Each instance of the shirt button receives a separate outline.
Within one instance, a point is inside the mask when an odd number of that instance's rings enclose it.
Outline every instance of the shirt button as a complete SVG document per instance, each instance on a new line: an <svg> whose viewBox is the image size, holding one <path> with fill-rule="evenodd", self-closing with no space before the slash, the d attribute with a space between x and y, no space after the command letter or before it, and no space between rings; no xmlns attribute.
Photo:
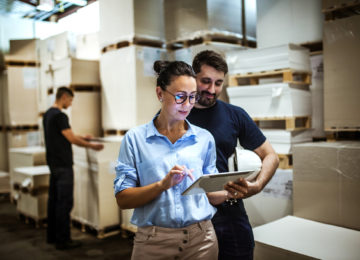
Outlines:
<svg viewBox="0 0 360 260"><path fill-rule="evenodd" d="M183 233L186 234L188 233L187 230L183 230Z"/></svg>
<svg viewBox="0 0 360 260"><path fill-rule="evenodd" d="M179 251L182 252L184 250L180 247L179 246Z"/></svg>
<svg viewBox="0 0 360 260"><path fill-rule="evenodd" d="M188 241L187 240L183 240L183 242L185 245Z"/></svg>

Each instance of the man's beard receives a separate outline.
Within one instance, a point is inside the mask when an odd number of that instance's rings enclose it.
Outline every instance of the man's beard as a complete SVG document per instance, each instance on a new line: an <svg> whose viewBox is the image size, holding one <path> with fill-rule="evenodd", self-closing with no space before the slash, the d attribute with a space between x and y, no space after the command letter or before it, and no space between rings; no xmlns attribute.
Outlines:
<svg viewBox="0 0 360 260"><path fill-rule="evenodd" d="M216 102L217 97L216 94L211 94L210 92L206 91L201 91L200 94L200 99L198 100L198 104L200 104L202 106L209 107L213 106ZM209 99L209 98L205 96L208 95L213 95L213 98Z"/></svg>

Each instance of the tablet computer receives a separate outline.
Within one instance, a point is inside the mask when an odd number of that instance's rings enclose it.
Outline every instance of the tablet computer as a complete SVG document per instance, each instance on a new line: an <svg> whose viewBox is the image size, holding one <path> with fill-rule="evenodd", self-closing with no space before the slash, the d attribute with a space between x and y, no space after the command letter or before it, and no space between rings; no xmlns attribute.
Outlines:
<svg viewBox="0 0 360 260"><path fill-rule="evenodd" d="M204 175L199 178L191 185L184 191L183 190L182 195L191 195L201 193L212 192L217 191L224 190L224 186L227 182L231 181L235 181L239 179L239 178L243 178L250 181L256 177L259 172L259 169L254 171L239 171L219 173L212 174L208 174Z"/></svg>

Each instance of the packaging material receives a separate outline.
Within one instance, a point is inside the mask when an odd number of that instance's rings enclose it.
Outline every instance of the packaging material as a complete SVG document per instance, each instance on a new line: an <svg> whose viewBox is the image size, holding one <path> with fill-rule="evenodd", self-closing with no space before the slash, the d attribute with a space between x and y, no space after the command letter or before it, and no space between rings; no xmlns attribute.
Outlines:
<svg viewBox="0 0 360 260"><path fill-rule="evenodd" d="M268 223L275 220L279 219L288 215L292 215L293 211L292 191L293 169L277 169L274 175L270 181L260 193L248 198L243 200L250 223L254 227Z"/></svg>
<svg viewBox="0 0 360 260"><path fill-rule="evenodd" d="M9 148L9 173L10 179L11 197L16 199L19 194L18 190L14 189L14 185L15 183L19 184L22 181L16 180L15 173L15 168L24 167L41 166L46 165L45 148L40 146L29 146L31 147ZM42 168L34 168L37 169L44 169ZM21 175L24 176L26 175Z"/></svg>
<svg viewBox="0 0 360 260"><path fill-rule="evenodd" d="M250 116L254 118L275 117L309 116L311 115L311 97L309 91L293 88L292 84L284 83L278 83L274 84L267 84L256 86L252 86L230 87L226 89L229 97L230 103L234 105L239 106L246 110Z"/></svg>
<svg viewBox="0 0 360 260"><path fill-rule="evenodd" d="M135 233L137 232L137 226L131 223L130 221L133 214L134 209L128 209L124 210L121 210L121 227L124 231L125 230Z"/></svg>
<svg viewBox="0 0 360 260"><path fill-rule="evenodd" d="M173 60L183 61L191 65L194 58L199 52L206 50L211 50L216 52L220 54L225 58L227 55L227 53L234 53L246 50L246 48L240 45L227 43L215 42L208 42L210 43L205 43L189 46L191 47L186 48L182 48L174 51L170 53L170 59Z"/></svg>
<svg viewBox="0 0 360 260"><path fill-rule="evenodd" d="M257 41L258 48L270 47L290 43L300 44L304 43L321 42L322 40L323 26L323 16L321 13L321 1L305 0L301 1L293 0L284 1L272 0L260 0L256 2L257 10L257 23L256 27Z"/></svg>
<svg viewBox="0 0 360 260"><path fill-rule="evenodd" d="M242 25L241 20L242 11L241 1L226 1L226 2L219 0L200 0L196 1L186 0L164 0L165 35L167 41L174 41L188 39L192 39L208 33L217 33L229 36L235 36L242 40Z"/></svg>
<svg viewBox="0 0 360 260"><path fill-rule="evenodd" d="M324 129L324 84L323 61L323 54L319 55L310 56L310 60L312 69L312 77L310 89L312 101L312 122L311 124L313 129L312 136L316 138L322 138L326 136Z"/></svg>
<svg viewBox="0 0 360 260"><path fill-rule="evenodd" d="M72 105L70 108L70 113L69 119L71 127L74 133L82 135L90 134L95 137L101 136L101 103L100 91L75 91Z"/></svg>
<svg viewBox="0 0 360 260"><path fill-rule="evenodd" d="M10 40L10 50L9 54L5 56L5 60L8 61L29 62L35 62L39 61L38 51L39 49L40 44L40 40L38 39L20 39L18 40Z"/></svg>
<svg viewBox="0 0 360 260"><path fill-rule="evenodd" d="M75 187L74 188L74 209L72 212L72 218L77 220L82 223L87 224L98 230L102 230L107 227L120 226L120 211L117 205L113 189L113 182L115 178L115 171L116 159L120 149L122 137L113 137L111 138L105 138L101 139L104 145L104 149L100 151L96 151L89 149L73 146L74 156Z"/></svg>
<svg viewBox="0 0 360 260"><path fill-rule="evenodd" d="M0 171L0 194L10 193L10 184L9 173L7 172Z"/></svg>
<svg viewBox="0 0 360 260"><path fill-rule="evenodd" d="M50 64L48 73L51 73L52 78L52 82L51 87L57 88L63 86L78 86L76 85L85 86L100 86L99 62L95 60L83 60L72 58L55 61Z"/></svg>
<svg viewBox="0 0 360 260"><path fill-rule="evenodd" d="M160 103L156 96L156 78L153 69L153 63L157 60L164 59L166 53L163 49L137 46L130 46L105 53L101 56L100 65L100 69L102 84L102 123L103 129L111 129L126 130L138 125L146 123L150 121L160 109Z"/></svg>
<svg viewBox="0 0 360 260"><path fill-rule="evenodd" d="M99 60L100 56L100 52L99 33L97 32L95 33L79 35L77 36L76 51L76 58L78 59L93 60Z"/></svg>
<svg viewBox="0 0 360 260"><path fill-rule="evenodd" d="M120 1L116 0L99 0L100 24L100 29L99 33L100 47L102 48L108 45L117 43L125 40L129 40L136 36L142 38L163 41L164 39L163 0L124 0Z"/></svg>
<svg viewBox="0 0 360 260"><path fill-rule="evenodd" d="M312 140L312 130L289 131L284 130L270 129L262 129L262 131L265 136L272 146L277 154L291 154L293 145L300 143L311 142Z"/></svg>
<svg viewBox="0 0 360 260"><path fill-rule="evenodd" d="M70 45L69 40L70 36L68 32L64 32L47 38L43 40L39 43L40 58L42 63L52 62L53 61L62 60L70 57Z"/></svg>
<svg viewBox="0 0 360 260"><path fill-rule="evenodd" d="M291 69L296 71L311 72L311 69L309 55L309 50L303 47L293 44L285 44L277 46L255 49L250 49L238 51L239 50L228 52L226 56L230 74L235 74L239 73L241 74L284 69Z"/></svg>
<svg viewBox="0 0 360 260"><path fill-rule="evenodd" d="M284 260L289 259L299 260L310 259L359 259L360 255L359 249L360 245L360 232L354 230L333 226L293 216L286 216L286 217L264 225L254 228L253 230L255 241L254 259Z"/></svg>
<svg viewBox="0 0 360 260"><path fill-rule="evenodd" d="M336 129L345 130L359 130L360 124L360 101L360 91L359 87L360 75L357 70L360 66L360 15L355 15L347 18L324 22L324 76L324 124L325 130L332 130Z"/></svg>
<svg viewBox="0 0 360 260"><path fill-rule="evenodd" d="M5 114L5 123L7 126L36 125L39 112L38 110L37 97L38 77L39 69L36 67L30 67L8 66L7 69L7 84L5 87L4 96Z"/></svg>
<svg viewBox="0 0 360 260"><path fill-rule="evenodd" d="M7 131L6 135L7 137L7 144L8 148L26 147L31 146L39 146L43 144L41 138L41 134L39 130L13 130L11 131Z"/></svg>
<svg viewBox="0 0 360 260"><path fill-rule="evenodd" d="M360 186L360 142L353 141L343 142L321 142L301 144L295 145L293 150L294 190L294 215L297 216L325 223L360 230L359 216L360 212L360 205L357 200L360 196L359 184Z"/></svg>
<svg viewBox="0 0 360 260"><path fill-rule="evenodd" d="M5 123L4 115L6 99L5 94L6 93L5 90L7 87L7 72L4 71L0 71L0 127L2 127Z"/></svg>
<svg viewBox="0 0 360 260"><path fill-rule="evenodd" d="M47 217L47 208L48 188L49 184L50 172L48 166L36 166L32 167L22 167L14 169L14 182L19 184L19 190L17 201L17 210L24 215L32 217L36 220L43 219Z"/></svg>

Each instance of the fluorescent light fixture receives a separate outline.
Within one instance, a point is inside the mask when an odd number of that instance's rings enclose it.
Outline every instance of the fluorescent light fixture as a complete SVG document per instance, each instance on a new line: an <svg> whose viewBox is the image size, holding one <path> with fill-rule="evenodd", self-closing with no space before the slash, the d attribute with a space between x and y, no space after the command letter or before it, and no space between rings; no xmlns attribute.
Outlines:
<svg viewBox="0 0 360 260"><path fill-rule="evenodd" d="M65 0L62 2L66 2L74 4L74 5L83 6L87 5L87 0Z"/></svg>
<svg viewBox="0 0 360 260"><path fill-rule="evenodd" d="M39 4L36 8L39 10L49 12L53 10L55 5L54 0L40 0L39 3Z"/></svg>

